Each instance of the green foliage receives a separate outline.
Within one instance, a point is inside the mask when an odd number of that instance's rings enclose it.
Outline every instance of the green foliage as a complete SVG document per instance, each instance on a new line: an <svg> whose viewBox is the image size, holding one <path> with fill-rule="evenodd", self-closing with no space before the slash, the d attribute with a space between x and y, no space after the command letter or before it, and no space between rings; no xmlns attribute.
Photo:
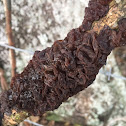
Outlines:
<svg viewBox="0 0 126 126"><path fill-rule="evenodd" d="M83 125L75 124L73 125L76 126L81 126Z"/></svg>
<svg viewBox="0 0 126 126"><path fill-rule="evenodd" d="M54 113L50 114L52 113L48 114L46 118L48 120L52 120L58 122L63 121L63 118L60 116L56 114L52 114Z"/></svg>

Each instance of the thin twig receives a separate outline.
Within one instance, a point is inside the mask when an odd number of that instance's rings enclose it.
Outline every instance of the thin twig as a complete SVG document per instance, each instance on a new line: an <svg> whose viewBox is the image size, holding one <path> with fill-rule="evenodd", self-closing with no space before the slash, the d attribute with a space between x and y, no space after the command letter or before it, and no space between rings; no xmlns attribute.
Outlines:
<svg viewBox="0 0 126 126"><path fill-rule="evenodd" d="M0 78L1 86L2 90L8 90L8 85L4 76L4 72L0 67Z"/></svg>
<svg viewBox="0 0 126 126"><path fill-rule="evenodd" d="M11 23L11 0L3 0L5 10L6 20L6 30L7 34L8 42L10 46L14 46L13 38L12 34ZM14 50L10 49L10 56L11 70L12 77L15 76L16 72L16 63L15 54Z"/></svg>

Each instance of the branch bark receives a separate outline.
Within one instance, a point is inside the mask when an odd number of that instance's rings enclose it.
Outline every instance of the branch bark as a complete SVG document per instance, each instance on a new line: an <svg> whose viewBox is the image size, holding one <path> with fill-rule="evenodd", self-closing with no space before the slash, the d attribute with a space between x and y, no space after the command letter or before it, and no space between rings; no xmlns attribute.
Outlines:
<svg viewBox="0 0 126 126"><path fill-rule="evenodd" d="M5 10L6 22L6 31L9 45L12 46L14 46L13 38L11 24L11 0L3 0ZM16 66L15 51L11 49L9 50L10 56L11 71L12 77L14 77L16 73Z"/></svg>
<svg viewBox="0 0 126 126"><path fill-rule="evenodd" d="M8 90L8 85L4 76L4 72L0 67L0 75L1 87L3 91Z"/></svg>
<svg viewBox="0 0 126 126"><path fill-rule="evenodd" d="M109 11L106 16L105 16L98 21L94 21L92 27L90 31L87 32L89 32L94 31L98 33L99 33L100 30L103 29L104 26L106 25L110 27L112 29L118 29L118 25L117 22L121 19L126 18L126 10L125 12L126 6L126 1L124 0L122 0L117 3L116 0L113 0L109 5L110 8ZM12 126L12 125L16 125L20 122L24 120L26 117L31 116L26 112L25 111L19 112L14 110L13 109L14 113L12 112L11 116L9 116L5 114L4 115L3 124ZM22 115L23 112L23 117Z"/></svg>

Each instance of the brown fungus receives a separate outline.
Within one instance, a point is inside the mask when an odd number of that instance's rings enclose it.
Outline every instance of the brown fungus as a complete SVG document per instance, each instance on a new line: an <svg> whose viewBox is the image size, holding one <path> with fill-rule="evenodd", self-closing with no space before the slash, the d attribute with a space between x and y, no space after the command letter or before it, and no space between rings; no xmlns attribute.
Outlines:
<svg viewBox="0 0 126 126"><path fill-rule="evenodd" d="M113 30L107 26L102 29L98 35L96 32L90 31L86 31L91 29L91 25L93 21L98 20L104 16L105 16L109 9L108 5L111 0L108 1L104 0L93 0L89 2L89 6L86 10L85 18L82 24L79 28L71 30L65 39L56 41L54 43L51 47L41 51L36 51L32 59L21 74L16 75L11 82L11 87L8 91L1 94L1 112L6 112L10 110L15 107L21 110L25 110L34 115L42 115L44 112L53 110L57 108L65 101L70 97L85 89L91 84L92 84L101 67L106 64L107 57L116 46L126 45L126 19L123 19L118 22L119 30Z"/></svg>

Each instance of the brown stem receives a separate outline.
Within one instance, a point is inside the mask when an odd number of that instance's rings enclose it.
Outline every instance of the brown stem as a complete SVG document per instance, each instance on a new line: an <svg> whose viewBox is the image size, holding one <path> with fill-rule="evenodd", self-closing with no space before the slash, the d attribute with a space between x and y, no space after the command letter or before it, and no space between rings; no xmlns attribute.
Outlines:
<svg viewBox="0 0 126 126"><path fill-rule="evenodd" d="M11 24L11 0L3 0L4 5L5 9L6 21L6 31L9 45L12 46L14 46L13 38ZM9 52L10 50L10 56L11 70L12 77L15 76L16 72L16 63L15 54L14 50L10 49Z"/></svg>
<svg viewBox="0 0 126 126"><path fill-rule="evenodd" d="M0 76L1 86L2 90L8 90L8 85L4 76L4 72L0 67Z"/></svg>

